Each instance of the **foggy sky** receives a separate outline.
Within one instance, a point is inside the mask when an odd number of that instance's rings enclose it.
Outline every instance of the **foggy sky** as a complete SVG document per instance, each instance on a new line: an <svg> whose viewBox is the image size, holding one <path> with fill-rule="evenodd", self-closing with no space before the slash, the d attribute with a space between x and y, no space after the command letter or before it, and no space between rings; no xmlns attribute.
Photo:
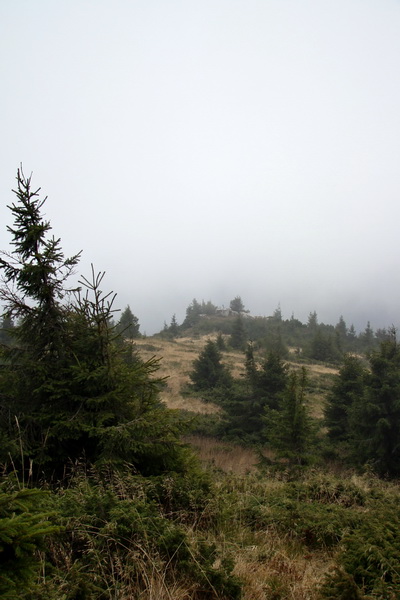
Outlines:
<svg viewBox="0 0 400 600"><path fill-rule="evenodd" d="M270 315L280 303L284 318L296 317L305 322L310 311L317 311L320 322L336 324L341 314L360 331L369 319L374 328L400 323L399 221L400 211L400 0L67 0L17 0L0 2L0 125L0 249L7 250L10 239L5 227L13 218L6 205L12 203L16 171L20 163L48 198L44 209L67 256L84 249L78 272L88 277L91 263L106 274L103 289L118 292L116 306L123 309L128 303L147 335L159 331L175 312L180 323L192 298L226 306L238 294L252 314Z"/></svg>

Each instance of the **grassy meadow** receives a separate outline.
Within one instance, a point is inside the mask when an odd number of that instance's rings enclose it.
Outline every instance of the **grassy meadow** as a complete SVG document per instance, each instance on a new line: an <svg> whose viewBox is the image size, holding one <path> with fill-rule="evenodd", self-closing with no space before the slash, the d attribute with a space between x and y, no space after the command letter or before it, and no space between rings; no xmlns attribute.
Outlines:
<svg viewBox="0 0 400 600"><path fill-rule="evenodd" d="M145 360L155 356L160 359L159 375L166 378L166 385L161 394L161 399L169 409L179 409L200 414L211 414L220 412L220 408L209 401L203 403L197 395L188 393L188 386L193 363L209 338L215 341L216 335L203 335L195 338L185 337L168 340L156 337L136 339L135 343L140 354ZM295 360L294 351L287 362L292 370L298 371L302 366L306 366L309 380L309 392L308 397L310 413L314 418L322 418L326 394L332 383L332 377L338 373L337 367L316 363L301 363ZM223 361L236 379L245 375L244 353L226 349L223 353Z"/></svg>
<svg viewBox="0 0 400 600"><path fill-rule="evenodd" d="M398 538L392 548L382 542L382 536L389 536L394 517L397 523L399 511L399 488L397 482L383 482L370 473L358 473L335 464L305 469L295 474L283 466L277 470L262 459L273 457L268 448L260 450L200 435L191 435L185 439L196 452L202 463L212 474L215 488L213 497L199 518L199 527L191 530L195 537L203 529L209 541L219 548L219 561L225 560L232 565L232 573L240 579L243 600L317 600L323 598L350 600L378 598L385 600L400 598L400 579L397 558L400 548ZM161 398L168 407L211 416L221 411L219 407L188 392L189 375L193 362L210 336L202 336L195 339L179 338L169 341L156 338L141 339L136 342L142 356L147 359L155 355L161 358L160 374L169 377ZM311 415L318 420L322 418L326 396L338 371L335 366L306 363L308 378L308 402ZM223 360L236 378L244 374L244 354L239 352L223 351ZM288 360L291 369L298 370L305 364L297 362L294 352ZM196 597L183 594L170 596L171 600Z"/></svg>
<svg viewBox="0 0 400 600"><path fill-rule="evenodd" d="M380 479L367 469L363 473L345 468L337 462L295 467L288 462L278 461L270 449L244 445L190 432L184 436L184 445L195 451L187 454L187 468L158 476L143 476L128 465L126 470L114 470L100 464L89 469L86 463L76 464L67 481L30 490L17 472L5 478L0 491L0 511L5 528L0 538L6 549L8 532L20 552L4 563L0 572L0 598L6 600L238 600L393 600L400 598L400 491L398 482ZM155 336L134 341L143 360L160 359L157 375L166 379L161 391L161 401L176 414L195 419L218 419L222 409L188 387L193 362L210 336L166 340ZM308 373L307 396L311 414L317 419L322 419L325 400L337 371L332 365L306 364ZM237 379L245 372L243 352L223 351L223 360ZM289 357L290 370L298 370L305 364ZM38 545L34 555L26 531Z"/></svg>
<svg viewBox="0 0 400 600"><path fill-rule="evenodd" d="M79 282L84 289L72 303L65 282L81 255L65 258L57 238L46 236L52 226L41 215L42 201L20 169L17 175L17 203L10 207L14 217L14 251L2 254L3 286L0 291L7 307L0 329L0 600L400 600L400 351L394 329L374 336L370 326L357 338L342 318L336 327L318 324L315 311L305 326L294 318L282 322L280 309L270 318L249 319L246 336L240 313L244 309L239 296L230 303L237 316L229 321L217 316L215 305L193 301L181 327L174 320L157 336L140 338L138 321L127 306L119 322L111 327L114 295L102 292L103 271ZM242 350L248 338L255 341L243 354ZM369 357L362 364L354 354ZM185 330L193 337L178 337ZM319 361L308 365L304 357Z"/></svg>

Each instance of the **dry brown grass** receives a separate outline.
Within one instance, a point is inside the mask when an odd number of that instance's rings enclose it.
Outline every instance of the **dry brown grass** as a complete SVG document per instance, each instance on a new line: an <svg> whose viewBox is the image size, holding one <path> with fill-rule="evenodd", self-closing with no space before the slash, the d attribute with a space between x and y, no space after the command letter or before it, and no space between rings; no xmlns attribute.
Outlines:
<svg viewBox="0 0 400 600"><path fill-rule="evenodd" d="M161 394L161 399L170 409L183 409L202 414L212 414L220 411L217 406L209 402L205 403L199 398L188 395L182 396L182 392L187 386L190 381L189 374L192 369L192 364L203 348L208 339L215 339L215 336L206 335L197 339L187 338L178 338L172 341L155 338L148 338L136 340L136 345L144 359L148 359L154 356L161 359L158 373L159 377L167 377L166 387ZM236 353L224 353L224 361L231 368L234 375L238 376L240 371L242 372L243 359Z"/></svg>
<svg viewBox="0 0 400 600"><path fill-rule="evenodd" d="M193 436L188 436L187 440L195 449L202 463L208 466L210 465L225 472L231 472L239 475L243 475L249 473L254 473L258 470L257 465L260 461L260 457L255 451L248 448L244 448L234 444L217 440L212 438L201 436Z"/></svg>
<svg viewBox="0 0 400 600"><path fill-rule="evenodd" d="M187 337L178 338L174 340L165 340L155 337L143 338L135 342L143 358L147 359L155 356L160 359L160 365L159 376L168 378L165 389L161 392L161 399L169 408L186 410L201 414L213 414L219 412L219 407L209 402L204 402L199 398L186 393L182 396L182 391L186 389L190 380L189 374L192 369L192 364L204 347L208 339L216 340L216 335L205 335L194 339ZM223 351L223 362L228 366L234 378L240 378L245 373L244 362L244 354L239 352ZM310 364L305 365L310 379L318 385L318 379L337 374L338 369L322 365ZM318 419L322 418L325 400L325 392L315 392L309 397L310 403L310 412L313 417ZM287 361L291 369L299 370L302 365L292 361Z"/></svg>
<svg viewBox="0 0 400 600"><path fill-rule="evenodd" d="M306 367L309 372L317 374L328 374L335 375L338 373L339 369L333 367L329 367L324 365L308 364Z"/></svg>
<svg viewBox="0 0 400 600"><path fill-rule="evenodd" d="M267 490L284 494L286 483L280 480L247 473L246 475L225 475L219 481L227 495L232 494L237 521L231 518L231 528L227 521L210 541L215 542L222 556L233 556L234 560L233 572L242 581L243 600L320 600L318 589L326 574L333 565L333 553L325 549L311 550L292 536L290 531L283 533L272 525L258 528L249 527L245 516L242 526L238 525L241 521L241 512L244 508L244 516L251 497L255 498Z"/></svg>
<svg viewBox="0 0 400 600"><path fill-rule="evenodd" d="M203 402L198 398L191 396L182 397L182 392L190 381L189 374L192 368L192 363L200 352L205 342L200 340L193 340L189 338L180 338L177 340L171 341L154 338L145 338L136 341L136 345L143 359L149 359L154 356L160 359L160 368L157 374L161 377L167 377L165 389L161 392L161 399L170 409L183 409L198 413L211 414L219 411L219 408L215 405Z"/></svg>
<svg viewBox="0 0 400 600"><path fill-rule="evenodd" d="M243 585L243 600L265 600L269 599L294 600L316 600L320 597L317 592L318 584L331 566L332 562L327 552L318 552L306 554L283 538L275 535L272 531L255 533L254 544L237 551L234 573L241 578Z"/></svg>
<svg viewBox="0 0 400 600"><path fill-rule="evenodd" d="M324 418L324 412L326 401L324 394L314 394L311 401L309 403L309 414L313 419L320 420Z"/></svg>
<svg viewBox="0 0 400 600"><path fill-rule="evenodd" d="M291 369L296 370L300 370L304 365L309 375L313 376L324 375L328 374L329 375L335 375L339 372L338 368L323 365L319 364L315 364L311 363L303 364L290 361L287 361L287 364L289 364Z"/></svg>
<svg viewBox="0 0 400 600"><path fill-rule="evenodd" d="M225 544L227 548L227 554L234 555L234 573L243 581L243 600L318 600L318 584L332 565L332 557L329 552L308 552L288 536L279 534L272 529L255 531L244 528L228 540L229 533L221 531L210 535L222 552ZM220 408L210 403L206 403L197 397L186 395L192 365L208 339L216 339L211 334L196 339L181 338L171 341L154 338L138 339L137 345L144 360L155 356L161 359L159 375L168 377L166 387L160 396L168 407L188 410L198 413L216 413ZM256 451L207 437L193 435L185 439L196 451L202 463L225 473L224 477L241 480L244 494L254 494L253 483L259 476L258 465L261 458ZM337 369L321 365L305 365L314 386L310 398L310 406L313 417L322 418L324 403L324 387L330 376L337 373ZM174 590L166 588L161 577L147 586L154 591L142 597L146 600L159 599L188 600L193 597L194 590L181 588L178 582ZM244 374L244 354L237 352L224 352L223 357L235 378ZM267 486L282 485L276 480L263 480ZM299 363L289 361L290 368L297 370L302 367Z"/></svg>

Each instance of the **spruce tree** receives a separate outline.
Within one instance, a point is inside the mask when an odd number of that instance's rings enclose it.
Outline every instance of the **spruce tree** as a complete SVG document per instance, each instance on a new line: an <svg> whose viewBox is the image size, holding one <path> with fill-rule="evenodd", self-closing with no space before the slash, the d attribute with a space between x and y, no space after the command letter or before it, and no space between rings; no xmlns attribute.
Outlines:
<svg viewBox="0 0 400 600"><path fill-rule="evenodd" d="M9 316L5 314L2 318L0 325L0 344L9 345L13 343L14 336L13 335L15 326L13 319Z"/></svg>
<svg viewBox="0 0 400 600"><path fill-rule="evenodd" d="M216 314L217 308L210 300L206 302L202 299L201 308L201 314L211 316Z"/></svg>
<svg viewBox="0 0 400 600"><path fill-rule="evenodd" d="M26 178L20 168L17 173L17 202L8 207L14 216L14 226L6 229L12 234L14 250L11 255L4 252L0 258L0 268L3 272L5 285L0 289L0 298L5 306L6 314L10 317L17 317L22 321L16 333L18 339L31 349L33 359L48 364L59 360L63 354L65 346L64 310L62 304L69 290L65 290L65 283L79 261L80 252L66 260L60 246L60 239L48 236L51 229L50 223L43 218L41 210L47 198L41 200L39 196L40 188L33 191L31 185L31 177Z"/></svg>
<svg viewBox="0 0 400 600"><path fill-rule="evenodd" d="M327 335L322 332L320 328L317 328L309 344L307 351L310 358L321 361L334 362L338 361L341 355L339 349L335 343L336 340L331 335Z"/></svg>
<svg viewBox="0 0 400 600"><path fill-rule="evenodd" d="M353 429L358 426L353 419L354 408L357 404L361 403L364 396L366 372L358 358L352 355L346 355L329 395L325 411L325 423L328 430L328 437L334 442L349 442L353 436Z"/></svg>
<svg viewBox="0 0 400 600"><path fill-rule="evenodd" d="M3 350L4 367L1 371L0 388L1 434L8 442L13 464L22 468L30 461L35 473L60 476L69 465L82 459L91 464L107 461L116 464L128 463L144 473L156 473L168 468L178 469L181 454L173 413L164 408L157 395L162 382L157 376L158 362L154 358L146 362L135 356L134 360L126 361L120 346L114 345L115 331L111 326L115 294L102 292L104 273L96 274L93 268L91 278L81 277L81 290L75 289L73 296L64 284L79 260L79 254L65 260L58 239L49 236L50 224L43 219L41 210L45 201L39 199L39 190L31 191L31 180L18 171L17 202L10 207L15 219L14 227L8 229L13 237L14 251L10 254L3 253L0 264L5 281L0 293L8 315L19 317L18 325L15 329L16 347ZM125 352L133 352L130 345Z"/></svg>
<svg viewBox="0 0 400 600"><path fill-rule="evenodd" d="M208 340L204 348L197 358L193 363L193 369L190 375L194 390L199 391L210 390L220 386L230 385L231 381L231 377L227 369L222 362L222 355L216 343L212 340Z"/></svg>
<svg viewBox="0 0 400 600"><path fill-rule="evenodd" d="M357 347L358 343L357 334L355 328L353 324L352 323L348 330L347 334L346 343L346 348L350 351L354 351Z"/></svg>
<svg viewBox="0 0 400 600"><path fill-rule="evenodd" d="M288 365L283 361L278 353L274 352L269 352L263 363L258 375L254 389L255 394L261 398L263 406L267 406L272 409L277 409L281 403L282 395L286 388L288 383Z"/></svg>
<svg viewBox="0 0 400 600"><path fill-rule="evenodd" d="M274 309L273 315L272 317L274 321L279 323L282 322L282 313L280 304L280 302L275 310Z"/></svg>
<svg viewBox="0 0 400 600"><path fill-rule="evenodd" d="M186 315L184 320L182 324L182 329L187 329L193 327L198 323L200 319L200 315L202 314L202 305L194 298L191 304L187 307L186 311Z"/></svg>
<svg viewBox="0 0 400 600"><path fill-rule="evenodd" d="M339 321L335 327L335 339L336 345L339 351L343 352L345 349L347 337L347 326L345 320L341 314Z"/></svg>
<svg viewBox="0 0 400 600"><path fill-rule="evenodd" d="M354 423L354 452L360 463L369 463L378 474L394 477L400 476L400 348L393 334L391 340L381 343L380 349L371 353L370 358L370 371L365 378L366 391L364 395L354 407L353 413Z"/></svg>
<svg viewBox="0 0 400 600"><path fill-rule="evenodd" d="M366 352L372 349L374 345L375 340L374 338L374 334L373 330L369 321L368 320L365 330L360 334L359 339L361 343L363 350Z"/></svg>
<svg viewBox="0 0 400 600"><path fill-rule="evenodd" d="M244 351L247 339L247 335L242 316L239 314L236 318L233 324L232 333L230 337L230 344L233 349L240 350Z"/></svg>
<svg viewBox="0 0 400 600"><path fill-rule="evenodd" d="M349 328L347 336L349 340L349 341L353 342L355 341L357 336L355 328L353 324L351 324L350 328Z"/></svg>
<svg viewBox="0 0 400 600"><path fill-rule="evenodd" d="M217 335L216 342L217 346L220 351L222 351L226 350L226 345L225 340L223 336L221 331L219 331Z"/></svg>
<svg viewBox="0 0 400 600"><path fill-rule="evenodd" d="M236 391L225 403L224 407L228 415L226 427L226 432L249 442L259 444L265 442L264 429L264 416L267 409L276 409L281 406L282 395L287 386L288 378L287 367L276 353L270 352L260 367L254 357L254 350L252 345L248 344L245 353L245 374L246 390L237 387Z"/></svg>
<svg viewBox="0 0 400 600"><path fill-rule="evenodd" d="M174 338L178 336L179 332L179 327L178 323L176 319L176 315L174 313L171 319L170 325L168 329L169 334Z"/></svg>
<svg viewBox="0 0 400 600"><path fill-rule="evenodd" d="M39 196L40 189L32 190L31 177L26 178L20 168L17 173L16 203L8 207L14 216L14 225L6 229L12 234L14 250L11 254L3 252L0 261L0 268L3 272L4 284L0 289L0 296L8 316L18 318L18 325L13 333L16 341L15 347L6 349L3 354L6 366L2 374L1 389L3 423L5 427L4 435L12 439L16 417L19 421L24 436L25 450L36 458L48 436L48 415L58 410L64 401L63 385L59 385L55 398L49 391L54 381L63 381L70 351L67 321L68 290L64 285L79 260L79 253L66 260L60 246L60 240L49 236L51 225L42 217L42 208L47 198L41 200Z"/></svg>
<svg viewBox="0 0 400 600"><path fill-rule="evenodd" d="M253 392L258 386L259 374L254 354L254 348L252 343L248 343L245 352L245 374L246 380L250 387Z"/></svg>
<svg viewBox="0 0 400 600"><path fill-rule="evenodd" d="M47 493L41 490L24 488L16 490L10 490L10 481L7 486L3 484L0 488L0 595L1 599L36 598L40 597L40 589L35 589L38 579L40 567L40 560L39 551L44 551L46 547L47 535L59 532L61 528L54 524L55 514L49 513L45 506L48 502Z"/></svg>
<svg viewBox="0 0 400 600"><path fill-rule="evenodd" d="M131 309L128 304L122 313L118 323L117 329L120 334L125 338L130 339L137 339L140 335L139 329L140 327L138 318L133 314Z"/></svg>
<svg viewBox="0 0 400 600"><path fill-rule="evenodd" d="M339 334L342 340L343 339L344 340L346 338L347 334L347 326L345 321L342 315L341 315L338 322L335 327L335 329Z"/></svg>
<svg viewBox="0 0 400 600"><path fill-rule="evenodd" d="M235 312L239 313L247 312L240 296L236 296L235 298L230 301L230 309Z"/></svg>
<svg viewBox="0 0 400 600"><path fill-rule="evenodd" d="M317 312L315 311L311 312L310 311L308 318L307 326L310 331L313 332L315 331L318 325L318 319Z"/></svg>
<svg viewBox="0 0 400 600"><path fill-rule="evenodd" d="M309 450L312 440L312 427L311 422L306 405L305 392L307 381L306 369L303 367L300 376L295 372L290 373L287 387L282 397L282 403L278 410L272 410L266 408L264 419L267 440L271 447L277 451L278 455L289 459L292 463L299 464L303 464L307 461L309 454Z"/></svg>

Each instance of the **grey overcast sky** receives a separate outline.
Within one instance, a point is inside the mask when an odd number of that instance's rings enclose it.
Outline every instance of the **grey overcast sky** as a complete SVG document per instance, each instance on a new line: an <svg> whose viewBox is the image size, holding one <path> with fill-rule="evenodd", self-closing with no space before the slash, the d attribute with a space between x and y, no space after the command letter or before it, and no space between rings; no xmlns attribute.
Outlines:
<svg viewBox="0 0 400 600"><path fill-rule="evenodd" d="M129 306L138 317L142 332L155 333L175 314L180 323L192 298L226 306L238 294L252 314L270 315L280 302L284 319L294 315L305 323L310 311L317 311L320 322L336 324L341 314L360 331L369 319L374 328L400 323L400 0L27 0L1 0L0 5L0 149L0 248L7 251L10 238L5 227L13 221L9 209L19 163L48 197L45 213L67 256L84 249L78 272L89 276L91 262L97 270L105 270L104 290L118 292L116 307Z"/></svg>

